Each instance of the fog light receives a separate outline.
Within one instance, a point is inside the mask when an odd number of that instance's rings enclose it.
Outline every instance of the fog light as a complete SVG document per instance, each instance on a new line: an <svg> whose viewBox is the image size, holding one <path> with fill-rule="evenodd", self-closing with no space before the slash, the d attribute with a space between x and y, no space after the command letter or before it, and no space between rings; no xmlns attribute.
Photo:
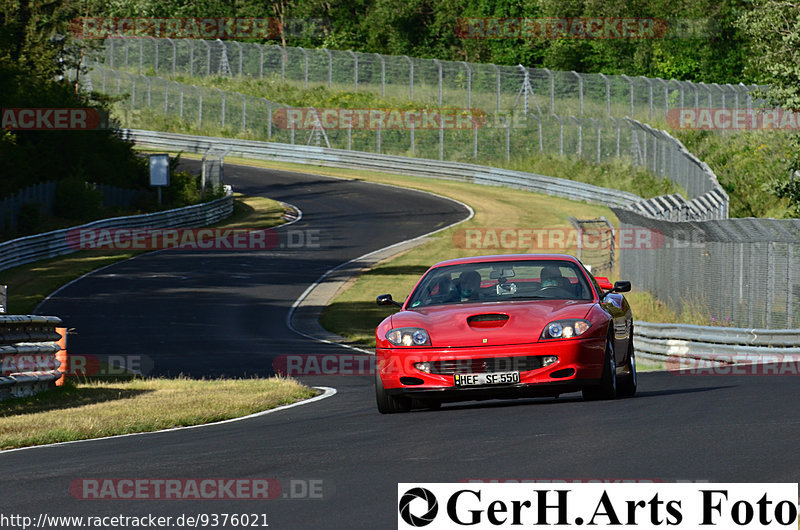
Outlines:
<svg viewBox="0 0 800 530"><path fill-rule="evenodd" d="M417 362L419 363L414 363L414 367L418 370L429 374L431 371L431 363L429 362Z"/></svg>
<svg viewBox="0 0 800 530"><path fill-rule="evenodd" d="M544 367L554 364L555 363L556 363L558 359L557 356L546 356L542 358L543 366Z"/></svg>

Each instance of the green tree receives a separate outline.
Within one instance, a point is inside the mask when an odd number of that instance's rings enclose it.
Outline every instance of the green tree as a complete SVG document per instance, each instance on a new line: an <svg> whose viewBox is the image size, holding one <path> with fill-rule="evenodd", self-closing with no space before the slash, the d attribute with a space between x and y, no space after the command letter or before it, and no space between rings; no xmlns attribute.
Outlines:
<svg viewBox="0 0 800 530"><path fill-rule="evenodd" d="M789 111L800 112L800 4L788 1L770 0L757 0L749 11L738 20L739 25L751 39L753 61L749 65L749 69L757 75L760 82L769 85L769 89L761 94L770 105L777 106ZM800 135L796 134L792 137L790 153L785 162L786 171L777 176L768 184L779 197L789 198L792 203L792 214L800 218L800 180L796 173L800 168Z"/></svg>
<svg viewBox="0 0 800 530"><path fill-rule="evenodd" d="M74 74L87 44L76 42L69 33L69 24L71 20L92 10L93 6L88 0L78 3L71 3L65 0L7 0L0 5L0 108L75 108L92 107L104 110L104 101L91 95L79 93L66 79L67 74ZM145 165L135 156L131 145L120 140L112 129L91 131L1 131L0 140L0 197L37 182L83 176L95 182L113 184L126 187L140 187L145 181Z"/></svg>

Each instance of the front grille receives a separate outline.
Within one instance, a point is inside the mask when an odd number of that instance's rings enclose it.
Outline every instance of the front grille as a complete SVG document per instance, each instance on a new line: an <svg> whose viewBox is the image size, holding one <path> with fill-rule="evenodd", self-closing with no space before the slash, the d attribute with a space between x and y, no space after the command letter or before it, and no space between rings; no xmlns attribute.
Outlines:
<svg viewBox="0 0 800 530"><path fill-rule="evenodd" d="M431 362L431 374L445 375L473 373L489 373L515 371L528 371L537 369L543 367L542 356L520 356L516 357L503 357L468 359L456 359L436 361Z"/></svg>

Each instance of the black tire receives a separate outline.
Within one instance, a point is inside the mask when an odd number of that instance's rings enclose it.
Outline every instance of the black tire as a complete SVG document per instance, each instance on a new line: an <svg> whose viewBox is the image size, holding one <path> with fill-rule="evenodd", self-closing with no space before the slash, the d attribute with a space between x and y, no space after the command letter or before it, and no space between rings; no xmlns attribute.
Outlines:
<svg viewBox="0 0 800 530"><path fill-rule="evenodd" d="M602 375L598 384L583 388L582 392L584 400L607 400L614 399L617 394L617 384L615 356L613 346L613 340L607 339L603 369Z"/></svg>
<svg viewBox="0 0 800 530"><path fill-rule="evenodd" d="M638 379L636 368L635 353L633 345L633 334L631 333L628 348L627 358L628 356L627 366L629 374L620 379L617 390L617 395L621 397L632 397L636 394Z"/></svg>
<svg viewBox="0 0 800 530"><path fill-rule="evenodd" d="M379 373L376 371L375 387L376 389L376 399L378 411L383 414L386 414L402 412L407 412L411 410L411 399L404 397L397 397L387 394L383 386Z"/></svg>

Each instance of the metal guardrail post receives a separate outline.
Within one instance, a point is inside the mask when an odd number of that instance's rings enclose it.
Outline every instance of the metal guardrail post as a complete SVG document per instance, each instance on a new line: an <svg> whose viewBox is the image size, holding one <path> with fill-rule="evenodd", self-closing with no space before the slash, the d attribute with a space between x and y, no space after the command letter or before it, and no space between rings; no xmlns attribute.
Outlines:
<svg viewBox="0 0 800 530"><path fill-rule="evenodd" d="M235 40L231 41L233 45L237 46L239 54L239 74L240 78L243 74L243 51L242 44Z"/></svg>
<svg viewBox="0 0 800 530"><path fill-rule="evenodd" d="M332 55L330 50L326 48L323 48L323 51L326 55L328 59L328 87L332 89L332 84L333 60Z"/></svg>
<svg viewBox="0 0 800 530"><path fill-rule="evenodd" d="M554 93L554 76L551 70L545 68L541 69L548 75L549 81L550 108L550 114L555 114ZM498 105L498 113L499 111L499 104ZM499 98L497 102L499 103Z"/></svg>
<svg viewBox="0 0 800 530"><path fill-rule="evenodd" d="M353 70L353 74L354 90L358 92L358 58L354 51L348 51L352 58L354 63ZM307 89L307 84L306 87Z"/></svg>
<svg viewBox="0 0 800 530"><path fill-rule="evenodd" d="M408 62L409 66L409 96L413 101L414 95L414 68L413 61L408 56L404 55L402 57Z"/></svg>
<svg viewBox="0 0 800 530"><path fill-rule="evenodd" d="M501 78L499 69L495 64L490 65L494 68L496 75L496 110L497 114L500 114L500 110L501 88Z"/></svg>
<svg viewBox="0 0 800 530"><path fill-rule="evenodd" d="M467 74L467 101L466 108L471 110L471 90L472 82L471 84L472 76L472 70L469 65L466 61L462 61L462 65L463 65Z"/></svg>
<svg viewBox="0 0 800 530"><path fill-rule="evenodd" d="M304 61L304 88L308 90L309 69L309 65L308 52L302 47L296 47L303 53ZM356 67L356 78L357 76L357 65ZM357 88L357 80L356 82L356 90Z"/></svg>
<svg viewBox="0 0 800 530"><path fill-rule="evenodd" d="M583 79L582 75L575 71L570 72L577 78L579 86L579 115L582 116L584 108L584 94Z"/></svg>
<svg viewBox="0 0 800 530"><path fill-rule="evenodd" d="M438 74L438 105L441 109L443 98L443 88L442 86L443 82L442 63L437 59L433 59L433 63L437 66Z"/></svg>
<svg viewBox="0 0 800 530"><path fill-rule="evenodd" d="M633 118L635 116L634 105L634 92L633 81L626 75L621 75L622 78L626 80L629 84L630 104L630 118Z"/></svg>
<svg viewBox="0 0 800 530"><path fill-rule="evenodd" d="M385 65L385 61L384 56L378 53L375 53L379 60L381 64L381 98L385 97L386 73Z"/></svg>
<svg viewBox="0 0 800 530"><path fill-rule="evenodd" d="M610 82L607 76L602 73L598 75L604 80L606 88L606 113L609 118L611 116L610 105L610 98L611 100L610 91Z"/></svg>
<svg viewBox="0 0 800 530"><path fill-rule="evenodd" d="M209 42L205 40L201 40L200 42L202 42L206 47L206 75L210 77L211 59L211 46Z"/></svg>
<svg viewBox="0 0 800 530"><path fill-rule="evenodd" d="M652 81L644 76L639 77L644 80L648 85L649 103L649 120L652 121L654 112L653 89Z"/></svg>

